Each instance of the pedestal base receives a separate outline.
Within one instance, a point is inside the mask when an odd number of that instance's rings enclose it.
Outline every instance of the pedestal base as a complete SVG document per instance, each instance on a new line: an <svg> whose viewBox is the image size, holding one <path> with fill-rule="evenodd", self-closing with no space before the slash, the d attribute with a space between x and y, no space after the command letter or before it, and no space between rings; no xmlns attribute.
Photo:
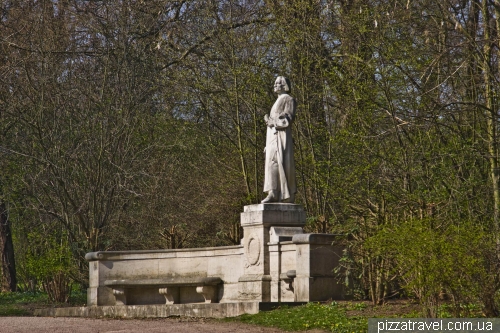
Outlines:
<svg viewBox="0 0 500 333"><path fill-rule="evenodd" d="M302 233L302 228L305 224L306 215L302 205L281 203L272 203L268 204L260 204L245 206L244 211L241 215L241 222L244 232L242 243L244 247L244 275L239 278L239 297L243 300L256 300L262 302L268 302L277 297L271 297L271 287L272 283L279 283L279 273L271 272L270 265L271 260L269 248L269 244L284 240L285 237L291 239L293 234L298 233Z"/></svg>
<svg viewBox="0 0 500 333"><path fill-rule="evenodd" d="M239 278L239 296L242 301L248 300L249 301L270 302L271 296L271 276L267 275L245 275Z"/></svg>

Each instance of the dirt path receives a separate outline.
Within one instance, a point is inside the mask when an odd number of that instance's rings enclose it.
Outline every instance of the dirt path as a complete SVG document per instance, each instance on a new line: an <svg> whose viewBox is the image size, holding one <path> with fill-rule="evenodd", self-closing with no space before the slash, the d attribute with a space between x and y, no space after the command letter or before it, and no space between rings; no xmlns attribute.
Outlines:
<svg viewBox="0 0 500 333"><path fill-rule="evenodd" d="M281 333L285 331L277 329L260 327L239 323L226 323L208 319L167 318L138 320L107 319L68 318L32 317L0 317L0 332L3 333L59 333L63 332L74 333L130 333L134 332L145 333L188 333L197 332L232 333L255 333L259 332L272 333Z"/></svg>

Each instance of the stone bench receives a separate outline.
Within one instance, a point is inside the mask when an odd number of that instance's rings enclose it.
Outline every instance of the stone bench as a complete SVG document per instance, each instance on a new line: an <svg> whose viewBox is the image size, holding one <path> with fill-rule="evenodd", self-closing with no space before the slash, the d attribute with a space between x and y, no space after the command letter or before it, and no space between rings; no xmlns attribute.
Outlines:
<svg viewBox="0 0 500 333"><path fill-rule="evenodd" d="M180 287L196 287L196 292L204 297L206 303L217 303L218 287L222 283L222 279L219 277L166 277L168 278L148 279L133 279L105 280L104 285L112 289L114 295L116 300L116 305L127 305L127 291L133 289L144 287L153 287L158 288L158 292L166 298L166 304L172 304L179 303L179 299Z"/></svg>

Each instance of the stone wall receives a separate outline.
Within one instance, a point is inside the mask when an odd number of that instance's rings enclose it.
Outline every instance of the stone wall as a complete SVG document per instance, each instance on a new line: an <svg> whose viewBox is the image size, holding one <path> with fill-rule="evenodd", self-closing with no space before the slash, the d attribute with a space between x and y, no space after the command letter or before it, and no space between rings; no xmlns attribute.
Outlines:
<svg viewBox="0 0 500 333"><path fill-rule="evenodd" d="M336 280L333 271L338 264L344 248L336 243L338 239L335 235L319 234L304 234L302 228L305 224L305 213L301 205L275 203L246 206L240 220L245 233L240 246L191 249L145 251L113 251L88 253L86 258L89 262L90 282L88 293L88 306L111 306L119 304L124 292L127 292L126 305L169 304L166 288L159 289L157 285L148 285L148 281L157 281L167 278L179 282L186 281L186 285L175 286L176 296L175 303L201 303L217 302L221 303L244 302L304 302L343 298L343 290ZM215 287L216 296L209 299L203 293L203 287L191 283L202 278L219 278L223 281ZM129 283L120 287L110 287L110 283L121 283ZM137 285L131 285L137 280Z"/></svg>

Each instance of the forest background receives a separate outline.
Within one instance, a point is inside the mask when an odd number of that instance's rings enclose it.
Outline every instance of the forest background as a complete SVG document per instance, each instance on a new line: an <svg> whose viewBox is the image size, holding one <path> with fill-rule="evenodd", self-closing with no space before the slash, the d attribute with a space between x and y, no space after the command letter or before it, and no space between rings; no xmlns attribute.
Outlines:
<svg viewBox="0 0 500 333"><path fill-rule="evenodd" d="M83 255L91 251L199 247L238 244L242 236L238 220L243 205L258 203L264 196L262 192L265 137L264 117L276 99L271 90L276 75L288 76L299 108L293 127L299 203L307 209L307 231L343 234L347 247L338 276L353 296L380 304L391 297L413 297L421 303L428 316L435 316L442 301L451 304L457 316L467 316L467 304L479 304L486 316L498 315L500 200L499 178L500 0L246 0L162 1L0 0L0 253L2 257L2 289L45 290L63 301L72 284L86 288L88 267Z"/></svg>

